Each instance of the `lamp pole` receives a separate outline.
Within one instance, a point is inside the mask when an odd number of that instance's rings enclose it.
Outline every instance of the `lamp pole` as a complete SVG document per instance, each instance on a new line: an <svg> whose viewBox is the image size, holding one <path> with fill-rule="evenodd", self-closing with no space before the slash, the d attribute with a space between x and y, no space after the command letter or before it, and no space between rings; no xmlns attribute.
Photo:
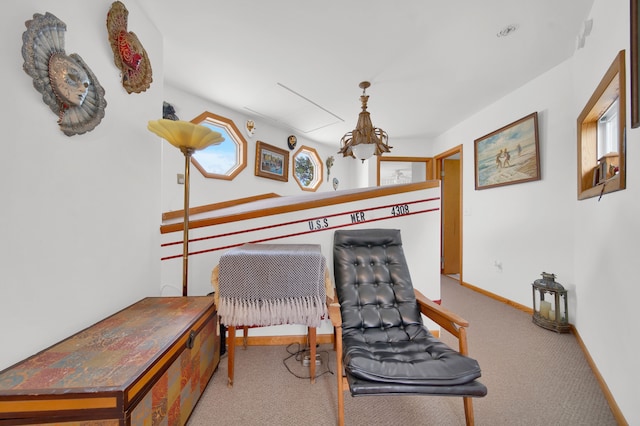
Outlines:
<svg viewBox="0 0 640 426"><path fill-rule="evenodd" d="M190 178L190 167L191 157L195 150L189 147L184 146L180 148L185 157L185 176L184 199L184 212L183 235L183 266L182 289L182 296L188 296L188 270L189 238L189 210Z"/></svg>
<svg viewBox="0 0 640 426"><path fill-rule="evenodd" d="M172 145L180 150L185 156L184 210L183 213L184 220L183 227L183 276L182 283L183 287L182 296L188 296L188 274L189 214L190 172L190 163L192 154L197 150L204 149L209 146L221 143L225 140L220 133L213 131L208 127L192 123L179 120L160 119L148 122L148 129L166 140Z"/></svg>

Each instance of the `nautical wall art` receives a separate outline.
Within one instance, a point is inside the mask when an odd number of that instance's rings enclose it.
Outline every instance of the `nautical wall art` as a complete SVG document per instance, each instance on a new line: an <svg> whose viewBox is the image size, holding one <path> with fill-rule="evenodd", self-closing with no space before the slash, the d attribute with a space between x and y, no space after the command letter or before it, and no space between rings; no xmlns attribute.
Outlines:
<svg viewBox="0 0 640 426"><path fill-rule="evenodd" d="M475 162L476 190L526 182L540 180L540 161L537 112L534 112L489 134L475 140Z"/></svg>
<svg viewBox="0 0 640 426"><path fill-rule="evenodd" d="M85 133L94 129L101 121L104 116L107 103L104 97L105 92L93 72L80 56L74 53L67 56L64 44L66 24L47 11L44 15L35 13L32 20L25 21L27 29L23 34L22 56L24 60L23 69L33 80L33 85L42 96L43 100L58 117L58 123L62 131L68 136Z"/></svg>
<svg viewBox="0 0 640 426"><path fill-rule="evenodd" d="M139 93L144 91L149 88L152 81L152 69L148 55L135 33L128 30L128 11L122 2L116 1L112 5L107 15L107 19L106 23L109 41L113 52L115 65L121 70L121 81L123 86L128 93Z"/></svg>

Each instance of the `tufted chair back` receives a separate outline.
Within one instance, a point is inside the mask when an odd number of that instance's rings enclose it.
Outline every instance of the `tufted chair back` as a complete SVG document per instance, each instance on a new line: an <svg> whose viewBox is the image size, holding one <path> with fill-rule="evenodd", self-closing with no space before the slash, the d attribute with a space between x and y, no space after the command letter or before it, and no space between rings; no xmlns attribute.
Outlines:
<svg viewBox="0 0 640 426"><path fill-rule="evenodd" d="M470 426L474 424L472 397L481 397L487 394L487 388L476 379L482 375L477 361L466 356L466 329L468 322L429 300L422 294L416 296L404 254L399 229L364 229L360 230L339 230L334 233L333 261L337 296L340 308L332 301L329 305L332 323L336 329L337 369L344 372L352 396L377 395L434 395L463 396L466 424ZM423 324L421 312L459 339L460 351L455 351L431 334ZM344 425L343 375L338 376L338 425Z"/></svg>
<svg viewBox="0 0 640 426"><path fill-rule="evenodd" d="M341 308L342 324L343 358L346 372L354 377L365 380L408 385L449 386L469 383L480 376L480 368L475 360L464 356L450 348L431 334L423 323L403 251L400 231L392 229L366 229L362 230L339 230L334 233L334 272L338 299Z"/></svg>
<svg viewBox="0 0 640 426"><path fill-rule="evenodd" d="M334 243L334 272L336 280L336 291L340 302L343 324L343 338L359 340L366 343L407 341L424 336L425 331L415 297L410 275L405 259L399 230L374 229L372 230L344 231L336 232Z"/></svg>

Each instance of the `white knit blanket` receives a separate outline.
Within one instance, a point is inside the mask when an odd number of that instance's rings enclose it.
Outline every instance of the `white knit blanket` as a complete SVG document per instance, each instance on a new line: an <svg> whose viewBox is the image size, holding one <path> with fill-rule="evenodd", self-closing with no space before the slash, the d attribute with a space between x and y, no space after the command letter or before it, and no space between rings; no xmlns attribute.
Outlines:
<svg viewBox="0 0 640 426"><path fill-rule="evenodd" d="M247 244L228 251L220 257L218 276L219 286L219 301L218 312L222 323L228 326L262 326L286 324L301 324L311 327L319 327L322 318L327 315L325 300L325 260L321 253L319 245L307 244Z"/></svg>

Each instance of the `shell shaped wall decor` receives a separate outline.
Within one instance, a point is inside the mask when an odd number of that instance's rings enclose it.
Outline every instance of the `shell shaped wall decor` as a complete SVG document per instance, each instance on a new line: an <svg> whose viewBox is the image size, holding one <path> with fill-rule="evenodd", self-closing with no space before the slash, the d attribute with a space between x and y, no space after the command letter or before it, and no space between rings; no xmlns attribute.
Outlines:
<svg viewBox="0 0 640 426"><path fill-rule="evenodd" d="M101 121L105 114L106 102L104 97L105 91L92 71L78 54L65 54L64 40L66 29L66 24L47 11L44 15L35 13L32 20L25 21L27 29L23 34L22 54L24 61L23 68L26 73L33 78L33 86L42 96L43 100L59 118L58 123L62 131L68 136L85 133L94 129Z"/></svg>
<svg viewBox="0 0 640 426"><path fill-rule="evenodd" d="M147 53L135 33L127 30L128 22L128 11L122 2L116 1L112 5L107 15L106 23L109 41L114 55L114 63L121 71L122 85L128 93L139 93L144 91L149 88L152 81L152 68Z"/></svg>

